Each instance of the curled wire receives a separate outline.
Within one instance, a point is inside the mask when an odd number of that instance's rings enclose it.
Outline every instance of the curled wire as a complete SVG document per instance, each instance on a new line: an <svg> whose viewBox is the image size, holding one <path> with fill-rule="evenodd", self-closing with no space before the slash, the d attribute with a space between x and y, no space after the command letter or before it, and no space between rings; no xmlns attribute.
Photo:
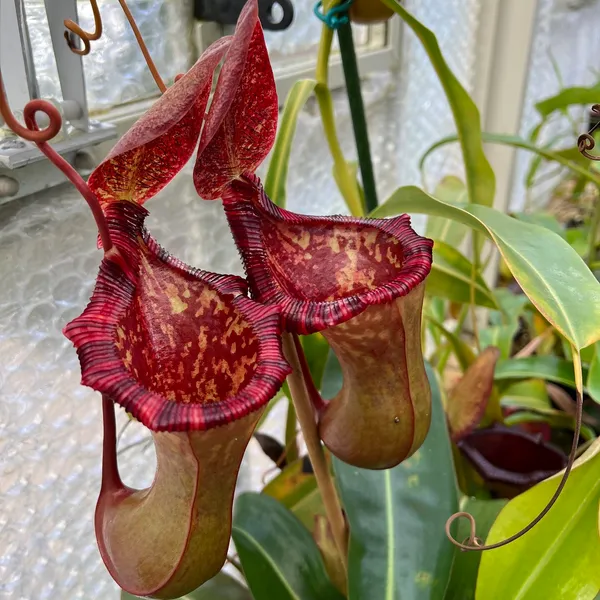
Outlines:
<svg viewBox="0 0 600 600"><path fill-rule="evenodd" d="M97 40L101 37L103 29L102 21L97 2L97 0L90 0L94 17L95 29L93 33L85 32L78 24L71 20L65 20L64 24L67 30L64 35L71 51L79 55L87 55L90 51L90 42ZM152 59L135 20L125 0L118 0L121 7L129 23L151 73L161 93L164 93L167 89ZM79 37L84 45L83 50L76 47L72 39L72 35Z"/></svg>
<svg viewBox="0 0 600 600"><path fill-rule="evenodd" d="M585 157L591 160L600 161L600 156L591 154L589 151L595 147L596 142L591 134L597 129L600 124L599 120L588 132L580 135L577 143L579 152ZM594 104L591 109L594 114L598 117L600 117L600 104Z"/></svg>
<svg viewBox="0 0 600 600"><path fill-rule="evenodd" d="M509 544L526 534L541 521L550 510L556 502L561 494L566 484L572 469L575 460L582 422L583 402L583 393L577 388L577 396L575 422L575 426L572 445L566 468L559 484L554 494L545 507L532 522L515 534L500 542L488 545L484 545L481 539L476 536L476 522L474 517L470 513L464 512L458 512L452 515L446 522L445 531L448 538L454 545L465 551L485 551L495 549ZM459 541L452 535L451 528L454 522L461 518L467 518L470 524L470 533L467 539L462 542Z"/></svg>
<svg viewBox="0 0 600 600"><path fill-rule="evenodd" d="M81 56L89 54L91 48L90 41L96 41L101 37L103 30L103 26L97 0L90 0L93 13L95 31L91 33L84 31L80 25L69 19L64 21L64 26L68 30L64 32L64 36L71 51ZM73 36L77 36L83 44L84 48L80 49L75 45Z"/></svg>

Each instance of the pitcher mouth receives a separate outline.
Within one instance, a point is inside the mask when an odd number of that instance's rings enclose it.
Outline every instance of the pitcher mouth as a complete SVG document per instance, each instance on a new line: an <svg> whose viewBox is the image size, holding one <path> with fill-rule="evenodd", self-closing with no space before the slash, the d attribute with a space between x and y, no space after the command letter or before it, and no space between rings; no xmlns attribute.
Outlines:
<svg viewBox="0 0 600 600"><path fill-rule="evenodd" d="M433 242L417 234L410 226L408 214L390 219L375 219L338 216L318 217L295 214L277 207L266 195L258 178L246 173L241 179L233 182L223 199L230 226L244 262L253 296L262 303L280 306L286 329L303 334L313 333L342 323L364 311L368 306L385 303L407 294L424 280L431 268Z"/></svg>
<svg viewBox="0 0 600 600"><path fill-rule="evenodd" d="M82 382L109 397L152 431L206 430L234 421L264 406L277 392L290 370L282 354L280 344L280 316L278 308L263 306L246 297L247 285L242 278L215 274L189 267L163 250L144 228L147 211L133 202L113 202L105 208L114 243L124 258L126 266L107 258L103 260L90 303L81 315L66 326L65 334L77 348L82 370Z"/></svg>

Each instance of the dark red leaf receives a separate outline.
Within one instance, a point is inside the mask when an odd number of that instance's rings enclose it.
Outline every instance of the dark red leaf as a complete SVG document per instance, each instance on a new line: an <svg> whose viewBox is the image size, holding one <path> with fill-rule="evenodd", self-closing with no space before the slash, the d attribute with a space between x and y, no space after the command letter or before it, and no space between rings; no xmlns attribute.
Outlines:
<svg viewBox="0 0 600 600"><path fill-rule="evenodd" d="M142 204L163 188L181 169L191 157L197 144L212 84L215 69L226 53L232 38L226 37L215 42L189 71L164 93L148 111L121 139L101 164L91 174L88 183L104 207L112 201L127 200Z"/></svg>
<svg viewBox="0 0 600 600"><path fill-rule="evenodd" d="M199 195L207 200L221 197L224 187L247 171L254 172L268 154L274 142L277 127L278 103L274 78L258 14L257 0L249 0L240 15L234 37L219 77L213 101L210 107L202 135L194 172L194 182Z"/></svg>
<svg viewBox="0 0 600 600"><path fill-rule="evenodd" d="M153 431L205 430L234 421L265 405L280 388L289 370L281 352L279 310L275 307L265 307L245 297L246 283L239 277L219 275L191 268L166 253L142 228L147 210L131 202L116 202L108 205L106 211L113 242L128 265L127 269L107 258L103 260L93 295L86 311L65 327L65 334L77 348L81 363L83 383L104 394L120 405Z"/></svg>

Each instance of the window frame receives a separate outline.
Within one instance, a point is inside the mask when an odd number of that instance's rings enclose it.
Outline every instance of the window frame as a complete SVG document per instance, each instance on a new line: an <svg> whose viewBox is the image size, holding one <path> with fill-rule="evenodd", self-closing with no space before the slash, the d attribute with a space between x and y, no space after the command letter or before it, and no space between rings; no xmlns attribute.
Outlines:
<svg viewBox="0 0 600 600"><path fill-rule="evenodd" d="M63 127L63 139L53 144L54 148L72 163L85 170L102 160L115 142L154 102L155 98L147 99L114 108L100 115L89 117L82 57L71 52L64 40L64 19L71 19L77 23L77 0L44 0L63 99L60 108L69 126L69 135ZM11 107L18 113L30 99L39 96L25 11L24 0L2 0L0 11L1 44L0 57L11 56L11 60L4 60L2 64L7 94ZM52 168L34 144L20 140L7 150L0 137L0 204L64 182L62 174ZM363 76L376 71L396 69L399 64L401 41L401 21L396 16L387 23L386 44L383 48L367 49L358 53L359 70ZM294 83L300 79L314 77L316 54L314 58L274 66L278 96L282 105ZM225 33L226 28L216 23L194 21L194 48L196 56ZM345 84L340 56L333 55L330 62L329 79L331 89L341 88ZM22 53L13 52L20 46Z"/></svg>

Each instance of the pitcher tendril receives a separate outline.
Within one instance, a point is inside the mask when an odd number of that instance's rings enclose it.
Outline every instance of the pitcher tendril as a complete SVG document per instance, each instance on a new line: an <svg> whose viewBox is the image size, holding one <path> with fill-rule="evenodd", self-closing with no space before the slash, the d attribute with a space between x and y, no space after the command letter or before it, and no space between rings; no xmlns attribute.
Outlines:
<svg viewBox="0 0 600 600"><path fill-rule="evenodd" d="M591 160L600 161L600 156L592 154L588 151L593 150L596 144L595 140L591 134L597 129L600 124L599 120L588 132L580 135L577 144L579 152L585 157ZM594 104L591 109L594 114L598 117L600 117L600 104Z"/></svg>
<svg viewBox="0 0 600 600"><path fill-rule="evenodd" d="M64 34L65 39L72 52L81 56L89 54L91 49L90 41L97 41L101 37L103 30L103 26L97 0L90 0L93 13L95 27L94 32L90 33L82 29L80 25L70 19L64 20L64 25L67 30ZM79 37L84 45L83 50L74 45L73 35Z"/></svg>
<svg viewBox="0 0 600 600"><path fill-rule="evenodd" d="M86 201L95 219L105 252L111 251L112 243L106 221L98 200L96 196L75 169L47 143L62 129L62 116L56 107L48 101L37 99L28 102L24 108L24 119L27 127L22 126L15 117L9 107L0 70L0 114L10 129L18 136L28 141L35 143L41 152L69 179ZM46 114L50 122L46 128L40 130L35 118L38 111Z"/></svg>
<svg viewBox="0 0 600 600"><path fill-rule="evenodd" d="M476 520L470 513L461 511L454 514L446 521L445 531L448 538L453 544L465 551L484 551L496 549L507 545L515 541L529 532L543 519L552 508L560 496L569 478L576 456L582 423L583 403L581 364L581 359L578 352L573 352L573 360L577 385L576 394L576 406L575 425L572 444L566 467L558 486L552 497L538 516L525 527L513 535L500 542L484 545L476 535ZM461 542L454 537L451 531L452 524L460 518L466 518L470 523L470 533L467 539Z"/></svg>
<svg viewBox="0 0 600 600"><path fill-rule="evenodd" d="M101 37L103 29L101 15L97 4L97 0L90 0L94 18L95 29L93 33L86 32L77 24L71 20L65 20L64 24L67 30L65 33L65 38L72 52L81 55L87 55L90 51L90 41L96 41ZM161 93L165 92L167 88L156 67L154 62L144 41L138 26L125 0L118 0L125 15L129 23L151 73ZM80 49L75 46L72 41L71 34L78 36L82 41L84 48Z"/></svg>

